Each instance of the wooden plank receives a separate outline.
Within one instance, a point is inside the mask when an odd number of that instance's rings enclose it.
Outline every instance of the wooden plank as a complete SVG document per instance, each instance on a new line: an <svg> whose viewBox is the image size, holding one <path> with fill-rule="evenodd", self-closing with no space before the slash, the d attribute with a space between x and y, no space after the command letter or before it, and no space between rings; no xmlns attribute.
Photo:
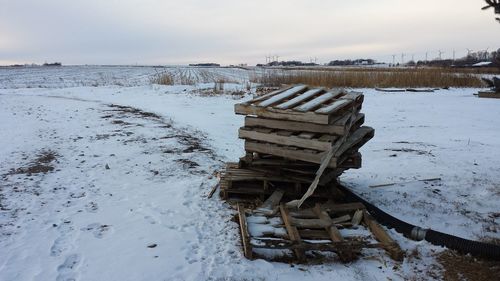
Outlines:
<svg viewBox="0 0 500 281"><path fill-rule="evenodd" d="M289 211L283 203L281 203L280 206L280 212L284 223L288 233L289 239L297 244L301 244L301 238L298 231L296 227L292 226L290 219ZM301 262L305 260L305 254L304 250L296 249L294 252L297 258Z"/></svg>
<svg viewBox="0 0 500 281"><path fill-rule="evenodd" d="M305 152L301 150L292 150L285 147L279 147L279 146L267 143L259 143L247 140L245 140L245 150L255 152L269 154L290 159L300 160L303 161L320 164L324 153L320 153L314 154ZM333 157L330 161L328 166L331 168L336 168L338 158Z"/></svg>
<svg viewBox="0 0 500 281"><path fill-rule="evenodd" d="M317 140L306 139L299 136L295 136L291 135L290 136L278 135L277 133L273 133L269 134L248 130L248 128L243 128L239 130L239 138L271 143L289 146L302 147L300 148L314 149L320 151L326 151L332 146L331 142L325 142Z"/></svg>
<svg viewBox="0 0 500 281"><path fill-rule="evenodd" d="M260 118L248 116L245 117L245 127L264 127L274 129L279 129L291 131L304 132L309 132L322 134L337 135L344 135L347 129L346 125L351 113L349 113L335 123L328 125L324 125L309 123L293 121L280 120ZM364 123L365 115L361 113L358 113L355 120L355 124L359 124L359 126Z"/></svg>
<svg viewBox="0 0 500 281"><path fill-rule="evenodd" d="M264 100L257 104L257 106L261 107L265 107L272 106L284 100L293 96L301 93L307 90L307 86L305 85L297 85L283 92L268 98Z"/></svg>
<svg viewBox="0 0 500 281"><path fill-rule="evenodd" d="M237 205L241 235L243 248L244 252L244 256L248 259L252 259L253 257L252 252L252 247L250 243L248 228L245 212L243 206L240 204Z"/></svg>
<svg viewBox="0 0 500 281"><path fill-rule="evenodd" d="M316 108L321 106L324 103L332 99L337 97L339 94L337 93L327 92L301 105L294 108L294 110L305 112L310 111Z"/></svg>
<svg viewBox="0 0 500 281"><path fill-rule="evenodd" d="M309 132L303 132L298 135L299 138L308 139L312 139L316 134L317 133Z"/></svg>
<svg viewBox="0 0 500 281"><path fill-rule="evenodd" d="M290 222L292 225L298 228L302 228L317 229L325 228L330 226L333 224L329 221L320 219L303 219L291 217Z"/></svg>
<svg viewBox="0 0 500 281"><path fill-rule="evenodd" d="M294 86L290 86L280 89L276 90L261 96L253 99L244 103L248 104L252 104L269 98L275 95L285 91L292 88Z"/></svg>
<svg viewBox="0 0 500 281"><path fill-rule="evenodd" d="M339 231L334 225L330 217L326 212L322 210L319 204L316 204L314 208L313 207L313 211L316 215L316 216L325 221L329 223L325 228L329 234L330 238L333 242L341 242L344 240Z"/></svg>
<svg viewBox="0 0 500 281"><path fill-rule="evenodd" d="M358 210L362 210L366 209L364 205L361 203L357 202L353 203L348 203L338 204L336 203L328 202L323 204L322 203L322 208L326 210L329 213L343 213L352 212Z"/></svg>
<svg viewBox="0 0 500 281"><path fill-rule="evenodd" d="M264 203L255 210L256 212L265 214L270 215L274 214L277 210L279 204L282 198L285 193L284 190L280 189L276 189L266 200Z"/></svg>
<svg viewBox="0 0 500 281"><path fill-rule="evenodd" d="M391 258L397 261L403 261L404 257L404 253L396 241L391 238L387 233L375 220L368 212L364 211L363 215L364 221L370 230L374 235L376 239L382 243L382 247L388 252Z"/></svg>
<svg viewBox="0 0 500 281"><path fill-rule="evenodd" d="M490 92L479 92L478 95L479 98L495 98L500 99L500 93Z"/></svg>
<svg viewBox="0 0 500 281"><path fill-rule="evenodd" d="M264 108L241 103L235 105L235 113L242 115L253 115L265 118L277 119L284 120L304 122L310 123L321 124L331 124L345 116L335 115L319 114L312 112L304 112L289 110L285 110L277 109L270 107Z"/></svg>
<svg viewBox="0 0 500 281"><path fill-rule="evenodd" d="M340 99L336 101L335 101L329 105L318 109L314 112L321 114L331 114L344 108L347 107L353 103L352 101L345 99Z"/></svg>
<svg viewBox="0 0 500 281"><path fill-rule="evenodd" d="M363 218L363 211L361 210L356 210L356 212L355 212L351 221L352 225L355 226L359 225L361 222Z"/></svg>
<svg viewBox="0 0 500 281"><path fill-rule="evenodd" d="M276 106L274 107L281 109L289 109L292 107L296 106L302 102L320 93L324 92L324 88L317 88L315 89L311 89L304 93L288 101L283 103Z"/></svg>
<svg viewBox="0 0 500 281"><path fill-rule="evenodd" d="M321 164L323 156L326 152L318 153L308 153L303 150L294 150L289 147L283 147L268 143L259 143L249 140L245 140L245 150L249 152L256 152L292 159ZM374 136L374 132L373 128L367 127L361 127L348 137L345 143L341 145L336 154L330 161L327 167L333 168L337 168L342 158L346 159L347 155L341 156L346 152L361 146Z"/></svg>
<svg viewBox="0 0 500 281"><path fill-rule="evenodd" d="M347 139L340 147L337 151L335 155L336 156L342 155L345 152L350 149L359 144L361 144L361 145L365 143L374 136L374 129L370 127L364 126L358 129L350 136Z"/></svg>

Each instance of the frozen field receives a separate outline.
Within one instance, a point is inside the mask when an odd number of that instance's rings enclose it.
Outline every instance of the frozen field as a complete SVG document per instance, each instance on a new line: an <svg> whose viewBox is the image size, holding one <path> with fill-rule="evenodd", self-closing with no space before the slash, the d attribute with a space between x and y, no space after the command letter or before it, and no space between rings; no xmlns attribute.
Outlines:
<svg viewBox="0 0 500 281"><path fill-rule="evenodd" d="M209 83L186 86L153 86L148 81L158 70L148 67L64 67L60 68L12 69L0 68L0 247L0 280L424 280L441 279L442 269L435 257L443 250L426 242L413 242L390 229L393 236L409 254L403 263L395 263L381 252L369 252L366 257L350 264L291 265L260 260L249 261L244 258L240 247L238 227L230 218L235 212L215 196L211 200L205 197L216 182L213 172L222 167L225 161L234 161L243 154L243 143L237 137L237 130L243 123L243 118L234 114L233 105L251 97L235 98L230 95L214 96L199 95L200 89L214 87ZM470 239L487 241L500 239L500 212L500 100L475 98L476 89L455 89L426 93L382 93L369 89L361 89L365 94L364 109L366 124L375 128L375 137L362 148L363 168L345 173L341 178L342 182L382 209L410 223ZM240 69L206 69L207 73L191 68L168 68L160 71L187 72L205 82L202 77L232 77L233 84L226 84L226 90L242 90L251 72ZM428 183L413 180L437 177L442 180ZM368 186L388 183L396 185L372 188Z"/></svg>

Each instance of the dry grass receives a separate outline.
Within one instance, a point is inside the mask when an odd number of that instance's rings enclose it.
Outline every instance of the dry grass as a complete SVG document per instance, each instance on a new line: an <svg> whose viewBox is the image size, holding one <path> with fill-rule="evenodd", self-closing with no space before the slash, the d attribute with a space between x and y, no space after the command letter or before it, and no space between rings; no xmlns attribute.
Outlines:
<svg viewBox="0 0 500 281"><path fill-rule="evenodd" d="M174 77L171 73L167 72L163 72L165 73L158 73L153 76L150 78L150 82L153 84L166 85L174 85Z"/></svg>
<svg viewBox="0 0 500 281"><path fill-rule="evenodd" d="M446 281L485 281L498 280L500 273L500 262L477 259L470 256L466 256L457 254L452 251L445 251L436 258L442 266L444 270L443 279Z"/></svg>
<svg viewBox="0 0 500 281"><path fill-rule="evenodd" d="M482 81L475 75L471 73L457 73L442 69L434 68L404 69L367 69L357 68L359 69L297 70L271 70L259 75L252 76L252 82L260 83L266 86L279 86L283 84L296 84L300 83L314 86L335 87L365 88L386 87L406 88L419 87L434 87L438 88L447 87L484 87Z"/></svg>

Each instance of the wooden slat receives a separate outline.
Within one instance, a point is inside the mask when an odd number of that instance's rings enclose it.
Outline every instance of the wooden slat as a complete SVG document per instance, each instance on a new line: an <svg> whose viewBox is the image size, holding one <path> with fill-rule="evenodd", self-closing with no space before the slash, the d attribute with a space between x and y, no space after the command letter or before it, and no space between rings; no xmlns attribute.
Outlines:
<svg viewBox="0 0 500 281"><path fill-rule="evenodd" d="M331 104L327 106L320 108L315 111L316 113L325 114L330 114L342 109L352 104L352 101L345 99L340 99L336 101L335 101Z"/></svg>
<svg viewBox="0 0 500 281"><path fill-rule="evenodd" d="M253 99L244 103L248 104L252 104L269 98L275 95L285 91L292 88L294 86L290 86L280 89L276 90L261 96Z"/></svg>
<svg viewBox="0 0 500 281"><path fill-rule="evenodd" d="M257 106L262 107L266 107L271 106L280 102L297 94L299 94L304 91L307 90L307 86L303 85L297 85L283 92L264 100L257 104Z"/></svg>
<svg viewBox="0 0 500 281"><path fill-rule="evenodd" d="M315 89L311 89L304 93L288 101L283 103L276 106L274 107L281 109L288 109L297 105L304 101L324 91L324 88L317 88Z"/></svg>
<svg viewBox="0 0 500 281"><path fill-rule="evenodd" d="M328 125L324 125L309 123L293 121L280 120L260 118L245 116L245 127L263 127L275 129L279 129L292 131L303 132L310 132L323 134L338 135L344 135L347 129L346 124L351 114L351 112L344 117L340 119L336 122L332 124ZM364 121L364 114L360 113L356 117L355 123L361 125Z"/></svg>
<svg viewBox="0 0 500 281"><path fill-rule="evenodd" d="M248 259L252 259L252 247L250 243L248 228L245 212L243 206L240 204L237 205L238 210L238 214L240 227L242 243L245 257Z"/></svg>
<svg viewBox="0 0 500 281"><path fill-rule="evenodd" d="M478 95L479 98L495 98L500 99L500 93L492 92L479 92Z"/></svg>
<svg viewBox="0 0 500 281"><path fill-rule="evenodd" d="M296 227L292 226L290 219L289 211L283 203L281 203L280 206L280 212L284 223L288 233L289 239L297 244L301 244L301 238L298 231ZM296 249L294 252L297 258L301 262L305 260L305 254L304 250Z"/></svg>
<svg viewBox="0 0 500 281"><path fill-rule="evenodd" d="M382 247L388 252L391 258L397 261L403 261L404 257L404 253L396 241L391 238L387 233L375 220L368 212L364 211L363 218L364 216L364 222L370 230L374 235L376 239L382 243Z"/></svg>
<svg viewBox="0 0 500 281"><path fill-rule="evenodd" d="M330 217L326 212L322 210L319 204L315 204L317 205L313 208L313 212L317 215L316 216L330 224L324 227L326 228L326 229L329 234L332 241L335 242L341 242L344 240L339 231L334 225L330 218Z"/></svg>
<svg viewBox="0 0 500 281"><path fill-rule="evenodd" d="M357 145L361 144L361 145L365 143L374 136L374 129L370 127L364 126L356 130L352 135L348 137L344 144L342 144L335 154L337 157Z"/></svg>
<svg viewBox="0 0 500 281"><path fill-rule="evenodd" d="M289 146L293 146L321 151L327 151L331 147L332 143L330 142L320 141L316 139L306 139L299 136L295 136L291 135L289 136L283 135L279 135L275 133L268 134L249 130L249 128L241 128L239 131L239 138L271 143Z"/></svg>
<svg viewBox="0 0 500 281"><path fill-rule="evenodd" d="M288 110L282 110L269 107L264 108L250 105L242 104L235 104L235 113L243 115L253 115L266 118L295 121L304 122L308 122L318 124L329 124L338 120L344 116L340 116L321 114L317 114L313 112L303 112Z"/></svg>
<svg viewBox="0 0 500 281"><path fill-rule="evenodd" d="M328 227L333 224L329 221L320 219L303 219L291 217L290 222L292 225L298 228L319 229L323 228Z"/></svg>
<svg viewBox="0 0 500 281"><path fill-rule="evenodd" d="M300 111L303 112L309 111L321 106L324 102L328 101L338 96L340 94L338 93L336 94L331 92L327 92L301 105L294 108L294 110Z"/></svg>
<svg viewBox="0 0 500 281"><path fill-rule="evenodd" d="M320 164L324 153L316 153L316 154L304 152L303 150L292 150L286 147L279 147L279 146L267 143L259 143L247 140L245 142L245 150L255 152L273 155L290 159L305 161L307 162ZM337 158L332 158L328 166L332 168L337 168Z"/></svg>
<svg viewBox="0 0 500 281"><path fill-rule="evenodd" d="M329 213L341 213L352 212L358 210L364 210L365 206L361 203L357 202L353 203L346 203L340 204L328 202L324 204L322 204L322 208L326 210Z"/></svg>
<svg viewBox="0 0 500 281"><path fill-rule="evenodd" d="M279 146L269 143L260 143L248 140L245 140L245 150L249 152L256 152L292 159L321 164L323 155L327 152L317 153L309 153L304 150L292 150L293 147ZM361 127L350 136L345 143L341 145L336 154L330 161L327 167L333 168L337 168L340 162L348 157L345 153L362 145L372 138L374 133L373 129L369 127Z"/></svg>
<svg viewBox="0 0 500 281"><path fill-rule="evenodd" d="M256 212L267 214L269 215L274 214L276 209L277 209L280 202L282 198L285 193L284 190L280 189L276 189L266 200L263 204L256 209Z"/></svg>

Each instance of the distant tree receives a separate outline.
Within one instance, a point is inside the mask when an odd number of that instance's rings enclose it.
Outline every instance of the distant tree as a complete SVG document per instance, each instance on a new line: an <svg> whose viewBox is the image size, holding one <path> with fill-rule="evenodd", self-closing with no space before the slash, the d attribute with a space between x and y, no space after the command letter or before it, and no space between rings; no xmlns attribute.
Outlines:
<svg viewBox="0 0 500 281"><path fill-rule="evenodd" d="M482 10L487 10L485 9L493 8L495 13L496 14L500 14L500 0L485 0L485 1L488 5L483 7ZM496 18L496 20L500 22L500 18Z"/></svg>

